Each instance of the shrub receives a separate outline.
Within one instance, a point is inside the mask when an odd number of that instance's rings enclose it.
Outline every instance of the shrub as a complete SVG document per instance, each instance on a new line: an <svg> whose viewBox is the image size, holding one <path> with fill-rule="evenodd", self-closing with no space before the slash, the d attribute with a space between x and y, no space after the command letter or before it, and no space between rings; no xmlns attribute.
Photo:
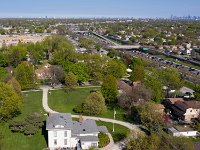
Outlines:
<svg viewBox="0 0 200 150"><path fill-rule="evenodd" d="M73 109L74 112L77 113L83 113L83 102L82 104L76 105Z"/></svg>
<svg viewBox="0 0 200 150"><path fill-rule="evenodd" d="M101 148L102 148L109 144L110 140L108 135L104 133L100 132L98 135L99 141L98 147Z"/></svg>

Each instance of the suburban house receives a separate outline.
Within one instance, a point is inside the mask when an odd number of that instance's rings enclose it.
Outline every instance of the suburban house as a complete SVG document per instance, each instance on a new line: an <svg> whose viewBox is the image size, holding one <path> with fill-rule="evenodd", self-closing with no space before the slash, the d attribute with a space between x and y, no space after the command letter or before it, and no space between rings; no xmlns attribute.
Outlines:
<svg viewBox="0 0 200 150"><path fill-rule="evenodd" d="M52 75L51 74L51 70L50 69L51 65L47 63L45 64L40 68L35 70L36 75L38 79L50 79Z"/></svg>
<svg viewBox="0 0 200 150"><path fill-rule="evenodd" d="M194 119L198 118L200 113L200 102L196 101L183 101L182 99L178 100L179 99L172 99L174 100L167 99L165 102L166 107L170 110L172 115L180 120L184 121L185 123L189 123Z"/></svg>
<svg viewBox="0 0 200 150"><path fill-rule="evenodd" d="M173 135L174 136L178 136L176 137L180 136L191 137L197 136L197 133L199 133L188 126L174 126L170 128L168 128L168 133Z"/></svg>
<svg viewBox="0 0 200 150"><path fill-rule="evenodd" d="M75 148L88 149L92 147L98 148L98 141L99 143L98 136L99 132L101 132L108 133L107 128L103 126L97 126L95 121L89 119L85 120L84 121L82 116L80 116L79 121L73 121L71 117L71 114L67 113L53 113L48 116L46 124L46 130L48 130L48 146L50 150L60 149Z"/></svg>

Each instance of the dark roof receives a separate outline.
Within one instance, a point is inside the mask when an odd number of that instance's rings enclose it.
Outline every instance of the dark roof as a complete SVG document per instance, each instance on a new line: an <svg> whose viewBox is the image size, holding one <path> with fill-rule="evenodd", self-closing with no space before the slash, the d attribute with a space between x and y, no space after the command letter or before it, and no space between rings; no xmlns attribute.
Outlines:
<svg viewBox="0 0 200 150"><path fill-rule="evenodd" d="M121 80L120 79L117 83L118 89L126 93L127 93L131 92L132 88L132 87L123 81Z"/></svg>
<svg viewBox="0 0 200 150"><path fill-rule="evenodd" d="M97 127L96 122L94 120L90 120L89 119L85 120L81 123L77 121L73 121L72 124L72 134L81 134L92 133L96 132L98 133L99 131Z"/></svg>
<svg viewBox="0 0 200 150"><path fill-rule="evenodd" d="M177 101L177 103L176 101L174 105L180 109L184 111L188 109L188 108L199 109L200 109L200 102L196 101Z"/></svg>
<svg viewBox="0 0 200 150"><path fill-rule="evenodd" d="M77 138L82 142L91 142L95 141L98 142L99 141L97 136L78 136Z"/></svg>

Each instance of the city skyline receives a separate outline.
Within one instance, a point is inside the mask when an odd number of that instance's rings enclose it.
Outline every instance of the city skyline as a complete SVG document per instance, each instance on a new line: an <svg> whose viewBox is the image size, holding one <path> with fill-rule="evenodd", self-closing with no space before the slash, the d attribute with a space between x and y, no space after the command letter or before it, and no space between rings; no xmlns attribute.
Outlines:
<svg viewBox="0 0 200 150"><path fill-rule="evenodd" d="M113 18L117 17L150 18L169 18L172 14L175 16L189 16L187 15L195 16L199 16L200 12L198 6L200 5L200 1L195 0L191 3L190 1L186 0L179 0L175 1L169 0L167 1L153 0L150 2L147 0L134 1L132 0L122 0L124 1L118 0L78 0L68 1L60 0L56 1L42 0L43 1L36 0L28 2L24 0L17 0L19 1L11 0L7 0L2 3L2 7L0 11L0 17L42 17L46 16L51 17L68 17L72 18L87 17L91 17L89 18L96 17L100 18L103 17L113 17Z"/></svg>

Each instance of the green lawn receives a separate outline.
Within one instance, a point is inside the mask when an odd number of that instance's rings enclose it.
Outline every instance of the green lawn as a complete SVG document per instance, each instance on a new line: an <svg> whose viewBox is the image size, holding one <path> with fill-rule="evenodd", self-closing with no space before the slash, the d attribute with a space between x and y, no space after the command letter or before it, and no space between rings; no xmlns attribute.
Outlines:
<svg viewBox="0 0 200 150"><path fill-rule="evenodd" d="M73 91L67 92L66 92L63 90L54 90L50 92L52 93L48 95L48 103L50 108L56 111L61 112L76 114L73 111L73 109L75 106L80 104L84 102L86 97L89 95L91 90L94 89L101 89L99 88L79 88ZM116 119L119 120L124 120L125 111L124 110L119 108L120 107L115 107L116 112L117 110ZM109 118L113 118L113 108L109 107L106 108L108 108L106 113L99 115L101 117Z"/></svg>
<svg viewBox="0 0 200 150"><path fill-rule="evenodd" d="M113 124L111 123L104 122L100 121L96 121L97 125L100 126L106 126L109 132L109 134L110 132L112 136L114 141L117 142L122 140L128 136L130 132L131 131L127 128L123 126L116 124L114 124L114 133L113 130Z"/></svg>
<svg viewBox="0 0 200 150"><path fill-rule="evenodd" d="M21 133L13 133L10 131L8 123L2 122L0 125L0 134L1 132L3 136L2 145L2 150L13 150L11 149L18 150L42 150L42 149L47 147L46 141L44 135L42 135L46 133L42 133L42 128L36 135L32 136L26 136ZM27 92L29 93L24 93L24 104L22 108L21 114L17 117L13 119L17 120L22 120L28 115L34 112L40 112L44 113L42 105L42 92Z"/></svg>

